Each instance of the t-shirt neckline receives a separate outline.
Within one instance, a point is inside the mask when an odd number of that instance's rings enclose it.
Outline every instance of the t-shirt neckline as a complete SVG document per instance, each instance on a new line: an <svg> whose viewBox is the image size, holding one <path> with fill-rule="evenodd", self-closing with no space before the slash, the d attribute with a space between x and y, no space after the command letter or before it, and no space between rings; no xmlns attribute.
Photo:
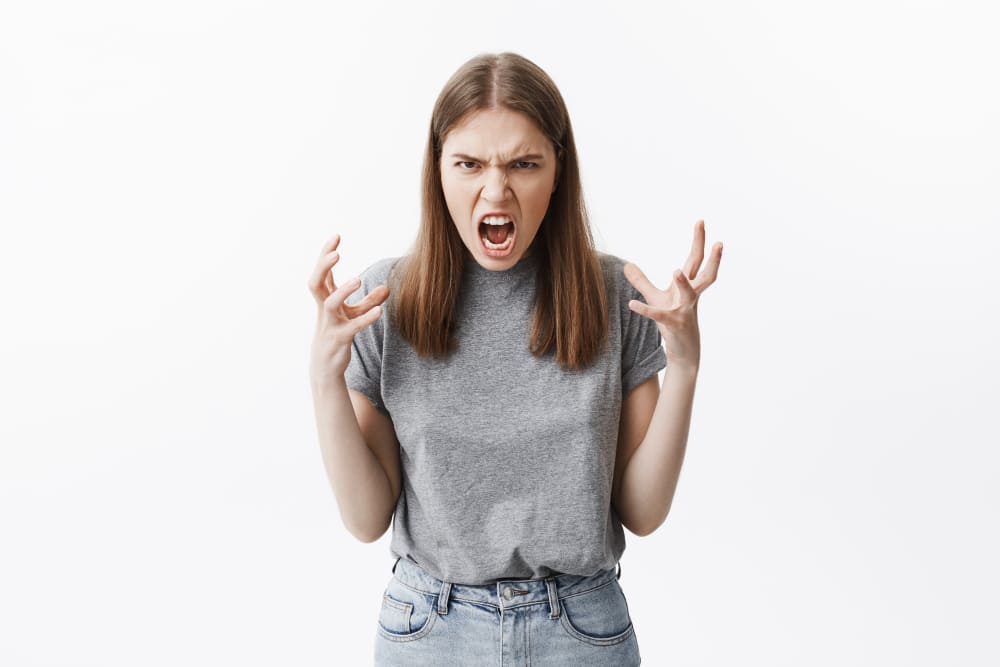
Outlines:
<svg viewBox="0 0 1000 667"><path fill-rule="evenodd" d="M520 258L516 264L508 269L495 271L483 267L474 259L470 252L466 251L464 255L464 270L467 275L478 282L504 282L533 276L537 268L537 259L533 250L529 248L528 252Z"/></svg>

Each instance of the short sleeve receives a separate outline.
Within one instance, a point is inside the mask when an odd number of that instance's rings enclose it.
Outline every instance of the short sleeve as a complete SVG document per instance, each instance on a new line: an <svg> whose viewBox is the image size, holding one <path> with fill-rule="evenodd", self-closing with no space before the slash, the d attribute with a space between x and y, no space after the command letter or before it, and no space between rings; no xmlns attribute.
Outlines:
<svg viewBox="0 0 1000 667"><path fill-rule="evenodd" d="M622 273L619 279L624 282L621 292L625 294L622 313L622 396L624 397L634 388L666 367L667 363L665 352L662 343L662 338L654 321L628 308L628 301L633 299L645 303L645 299L628 281Z"/></svg>
<svg viewBox="0 0 1000 667"><path fill-rule="evenodd" d="M373 323L363 329L355 335L352 344L350 361L344 375L347 387L363 394L376 409L384 414L390 415L382 395L382 366L387 312L383 302L383 312ZM378 285L385 284L388 271L388 260L382 260L366 268L360 275L361 285L356 291L347 297L346 303L352 305L360 301Z"/></svg>

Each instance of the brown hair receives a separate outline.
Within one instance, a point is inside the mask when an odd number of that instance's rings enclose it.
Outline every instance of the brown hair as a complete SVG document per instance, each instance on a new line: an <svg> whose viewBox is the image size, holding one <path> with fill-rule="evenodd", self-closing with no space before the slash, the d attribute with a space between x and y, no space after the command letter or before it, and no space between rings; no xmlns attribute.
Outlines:
<svg viewBox="0 0 1000 667"><path fill-rule="evenodd" d="M460 290L465 248L447 208L440 175L441 148L448 132L470 112L486 109L505 108L526 114L553 144L557 155L556 187L529 252L537 258L535 312L530 351L537 358L556 348L556 361L565 368L574 369L590 365L602 349L608 330L607 298L604 279L585 207L573 135L566 105L551 78L534 63L513 52L481 54L464 63L446 83L437 100L432 113L422 173L422 212L419 232L411 249L395 269L398 287L393 290L394 299L390 301L396 328L421 356L447 357L454 349L454 310Z"/></svg>

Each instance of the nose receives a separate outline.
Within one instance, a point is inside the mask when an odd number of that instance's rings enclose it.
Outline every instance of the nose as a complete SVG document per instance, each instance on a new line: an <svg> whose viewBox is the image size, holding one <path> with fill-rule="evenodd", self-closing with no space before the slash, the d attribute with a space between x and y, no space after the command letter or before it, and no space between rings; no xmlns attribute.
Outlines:
<svg viewBox="0 0 1000 667"><path fill-rule="evenodd" d="M490 167L485 169L485 173L482 193L482 199L489 201L501 201L505 199L508 187L507 180L507 173L505 168L501 166L499 167Z"/></svg>

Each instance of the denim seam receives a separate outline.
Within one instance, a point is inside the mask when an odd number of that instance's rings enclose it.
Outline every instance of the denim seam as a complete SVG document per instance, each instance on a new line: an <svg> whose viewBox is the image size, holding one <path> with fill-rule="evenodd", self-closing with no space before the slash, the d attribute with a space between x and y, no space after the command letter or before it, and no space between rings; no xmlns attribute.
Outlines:
<svg viewBox="0 0 1000 667"><path fill-rule="evenodd" d="M593 637L582 632L574 627L566 614L561 614L561 624L568 634L578 640L586 644L601 646L608 646L620 643L630 638L634 633L635 629L631 619L627 628L621 634L614 636L605 638Z"/></svg>
<svg viewBox="0 0 1000 667"><path fill-rule="evenodd" d="M392 598L387 594L384 594L383 598L385 602L392 606L396 607L399 611L403 612L414 609L412 604L399 601Z"/></svg>
<svg viewBox="0 0 1000 667"><path fill-rule="evenodd" d="M582 591L576 591L567 595L559 595L560 600L590 592L614 583L614 579L597 585L591 588L586 589ZM415 588L396 578L397 583L407 589L414 592L437 597L439 592L426 591ZM477 601L451 595L449 599L458 599L470 602L475 602ZM510 606L505 608L512 608Z"/></svg>

